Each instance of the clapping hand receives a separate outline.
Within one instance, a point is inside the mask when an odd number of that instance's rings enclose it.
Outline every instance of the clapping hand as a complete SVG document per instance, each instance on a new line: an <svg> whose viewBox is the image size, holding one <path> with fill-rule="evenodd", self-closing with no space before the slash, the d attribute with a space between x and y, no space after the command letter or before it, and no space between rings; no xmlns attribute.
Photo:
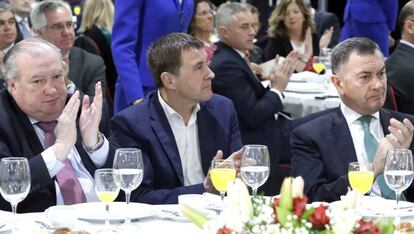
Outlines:
<svg viewBox="0 0 414 234"><path fill-rule="evenodd" d="M327 47L329 44L331 40L333 32L334 32L334 27L332 26L328 29L326 29L324 33L321 37L319 41L319 47L322 51L322 48L327 48Z"/></svg>
<svg viewBox="0 0 414 234"><path fill-rule="evenodd" d="M286 87L290 77L292 74L297 64L298 59L300 54L296 51L291 51L285 59L285 60L280 63L279 62L279 56L277 55L275 59L275 64L271 70L269 78L271 83L271 87L276 89L282 92L284 91Z"/></svg>

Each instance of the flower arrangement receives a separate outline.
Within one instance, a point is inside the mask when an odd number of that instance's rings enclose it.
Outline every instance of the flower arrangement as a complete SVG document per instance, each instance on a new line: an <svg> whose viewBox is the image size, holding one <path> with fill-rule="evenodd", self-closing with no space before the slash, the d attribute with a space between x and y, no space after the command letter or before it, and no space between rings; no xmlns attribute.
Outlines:
<svg viewBox="0 0 414 234"><path fill-rule="evenodd" d="M368 234L375 234L379 233L390 234L394 233L394 226L391 219L386 219L374 221L368 221L363 219L355 210L356 201L360 195L355 191L351 191L339 201L330 205L323 203L316 205L307 204L308 198L303 194L304 182L301 177L289 178L284 179L282 186L280 196L271 199L261 196L250 197L246 186L241 180L237 179L234 184L229 185L225 208L220 217L214 220L209 220L199 212L186 205L181 207L184 214L198 226L207 230L211 233L220 234L243 234L247 233L258 234L296 233L349 234L347 233Z"/></svg>

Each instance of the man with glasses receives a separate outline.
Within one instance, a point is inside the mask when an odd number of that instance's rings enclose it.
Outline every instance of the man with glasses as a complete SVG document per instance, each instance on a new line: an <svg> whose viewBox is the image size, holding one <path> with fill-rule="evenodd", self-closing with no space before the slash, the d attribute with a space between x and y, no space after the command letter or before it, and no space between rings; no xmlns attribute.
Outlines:
<svg viewBox="0 0 414 234"><path fill-rule="evenodd" d="M68 63L69 69L68 77L76 86L79 90L88 95L93 96L95 93L95 85L99 80L105 88L105 66L102 58L87 52L80 48L74 47L75 33L74 29L75 25L70 7L67 3L60 1L44 1L35 6L30 16L33 30L38 36L52 43L60 49L64 60Z"/></svg>

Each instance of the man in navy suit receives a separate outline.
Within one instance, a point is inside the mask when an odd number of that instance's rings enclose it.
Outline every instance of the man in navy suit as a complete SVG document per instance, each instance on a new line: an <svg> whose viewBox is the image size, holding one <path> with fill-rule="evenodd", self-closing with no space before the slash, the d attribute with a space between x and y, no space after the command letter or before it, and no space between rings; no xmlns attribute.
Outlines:
<svg viewBox="0 0 414 234"><path fill-rule="evenodd" d="M349 162L372 162L374 170L375 181L371 190L371 195L386 196L385 192L381 184L381 177L383 173L385 156L387 151L394 148L406 148L413 149L412 138L414 116L394 112L381 108L384 104L386 92L386 79L384 59L380 49L376 43L366 38L351 38L337 45L332 52L332 68L333 74L331 79L341 98L341 106L334 109L294 129L291 136L292 158L292 175L297 176L303 176L305 183L305 192L309 197L311 201L325 201L329 202L337 200L346 193L349 186L347 174ZM414 198L411 187L406 195L407 200L414 200ZM373 141L377 142L378 148L373 148ZM371 145L367 143L370 138Z"/></svg>
<svg viewBox="0 0 414 234"><path fill-rule="evenodd" d="M265 88L255 75L248 63L244 51L252 49L255 32L255 22L249 5L234 2L221 5L216 13L216 23L221 41L217 43L218 47L213 56L210 66L216 76L213 82L213 92L228 97L233 101L240 123L240 128L243 144L260 144L268 146L271 165L269 179L260 189L267 195L274 195L278 193L284 176L290 172L283 173L277 165L290 162L290 154L288 141L290 122L284 115L280 113L283 109L283 93L298 56L296 52L292 52L281 66L277 66L269 78L271 86Z"/></svg>
<svg viewBox="0 0 414 234"><path fill-rule="evenodd" d="M149 66L154 77L157 90L147 95L141 103L130 107L120 112L113 118L111 126L111 142L120 147L130 147L142 149L144 161L144 177L141 185L131 195L131 201L155 204L177 203L179 194L214 192L209 175L209 168L213 157L220 158L241 148L241 143L237 117L231 101L224 97L212 93L211 82L215 74L207 67L207 56L202 43L191 36L183 33L173 33L156 40L150 47L148 53ZM229 157L235 161L236 168L238 168L241 151L237 151Z"/></svg>

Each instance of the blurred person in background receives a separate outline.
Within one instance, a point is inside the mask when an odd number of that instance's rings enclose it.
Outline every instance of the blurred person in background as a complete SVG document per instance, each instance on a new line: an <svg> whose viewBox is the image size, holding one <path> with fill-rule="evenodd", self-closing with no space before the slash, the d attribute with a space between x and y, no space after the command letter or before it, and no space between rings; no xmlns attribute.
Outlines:
<svg viewBox="0 0 414 234"><path fill-rule="evenodd" d="M14 11L12 9L7 3L2 3L1 1L0 6L0 64L3 64L3 59L5 55L13 46L16 39L17 32L17 28L16 23ZM4 88L5 88L5 80L4 80L0 78L0 90Z"/></svg>
<svg viewBox="0 0 414 234"><path fill-rule="evenodd" d="M116 80L118 75L115 66L113 59L111 47L112 35L112 29L114 14L114 6L111 0L86 0L84 4L83 11L82 22L79 31L88 37L93 40L99 51L99 55L103 58L106 68L105 72L108 91L107 93L108 99L112 102L114 97Z"/></svg>
<svg viewBox="0 0 414 234"><path fill-rule="evenodd" d="M153 80L147 64L147 50L152 42L165 35L174 32L187 32L194 9L194 0L119 0L115 2L115 15L112 40L112 48L114 60L119 77L116 84L114 106L114 114L131 105L139 103L146 94L155 89L155 84Z"/></svg>
<svg viewBox="0 0 414 234"><path fill-rule="evenodd" d="M214 32L214 26L215 6L208 0L195 0L195 8L193 16L188 29L188 33L204 43L204 47L207 53L209 63L210 62L214 52L216 46L212 43L211 38Z"/></svg>
<svg viewBox="0 0 414 234"><path fill-rule="evenodd" d="M319 55L320 48L326 48L330 42L333 31L333 28L327 30L321 38L315 33L315 26L309 10L304 4L302 0L282 0L277 6L273 12L269 20L269 35L270 37L264 51L264 60L266 61L275 58L276 55L286 57L291 50L299 51L300 57L295 71L300 71L307 70L311 65L313 55Z"/></svg>
<svg viewBox="0 0 414 234"><path fill-rule="evenodd" d="M33 0L9 0L10 5L14 10L16 14L15 16L17 23L18 28L16 42L20 41L25 38L33 36L32 35L31 27L29 21L29 16L32 8L32 4Z"/></svg>

